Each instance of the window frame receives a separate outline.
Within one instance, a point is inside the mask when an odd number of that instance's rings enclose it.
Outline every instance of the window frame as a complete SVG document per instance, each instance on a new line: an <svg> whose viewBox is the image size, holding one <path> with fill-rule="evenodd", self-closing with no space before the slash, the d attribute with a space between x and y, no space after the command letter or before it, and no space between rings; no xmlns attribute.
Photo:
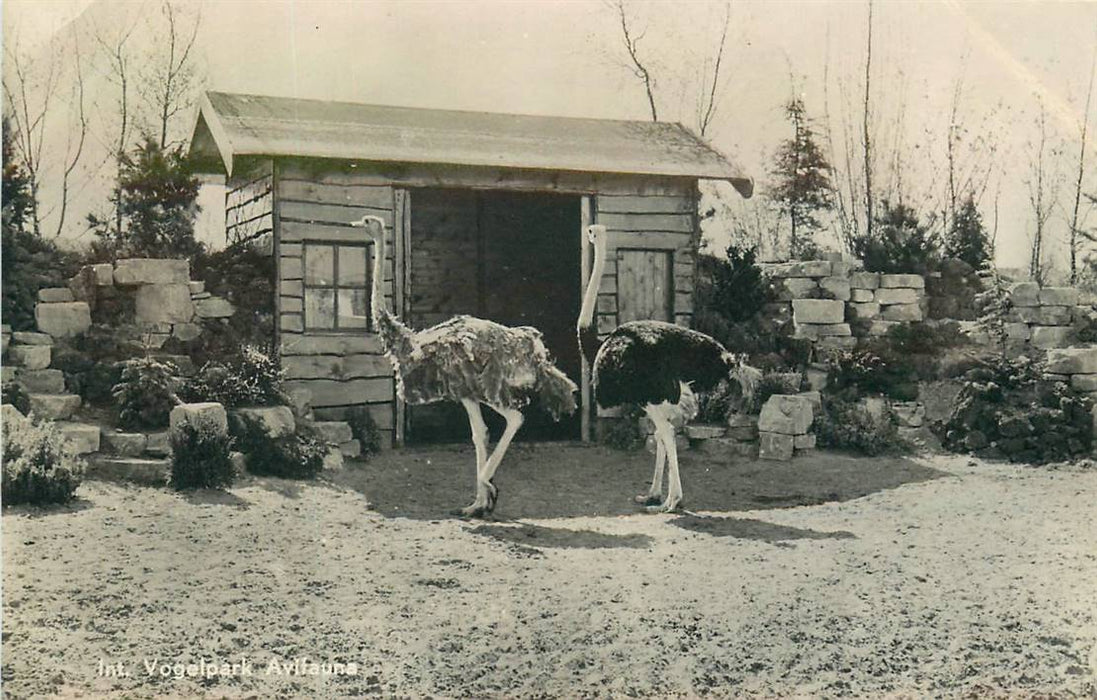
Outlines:
<svg viewBox="0 0 1097 700"><path fill-rule="evenodd" d="M341 335L350 335L375 332L372 316L372 301L373 265L374 243L367 241L307 240L302 242L302 321L305 333ZM365 290L365 314L366 322L364 326L347 327L339 325L339 294L340 290ZM365 277L364 286L340 284L339 277L339 248L362 249L365 255ZM330 290L333 294L333 326L327 327L310 325L307 299L309 289ZM310 248L314 249L320 247L332 249L332 283L328 285L308 283L308 257Z"/></svg>

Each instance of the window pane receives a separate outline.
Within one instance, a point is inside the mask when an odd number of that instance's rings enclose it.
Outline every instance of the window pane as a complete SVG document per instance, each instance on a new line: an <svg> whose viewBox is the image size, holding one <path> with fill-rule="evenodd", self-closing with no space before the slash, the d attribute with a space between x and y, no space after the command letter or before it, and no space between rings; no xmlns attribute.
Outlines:
<svg viewBox="0 0 1097 700"><path fill-rule="evenodd" d="M368 293L366 289L338 289L339 301L338 306L339 312L337 325L341 328L367 328L368 308L367 299Z"/></svg>
<svg viewBox="0 0 1097 700"><path fill-rule="evenodd" d="M366 286L367 255L367 248L363 246L342 246L338 248L339 262L339 286Z"/></svg>
<svg viewBox="0 0 1097 700"><path fill-rule="evenodd" d="M305 249L305 260L304 281L305 285L322 285L329 286L334 284L334 271L333 246L308 244Z"/></svg>
<svg viewBox="0 0 1097 700"><path fill-rule="evenodd" d="M334 305L335 299L334 290L325 289L305 288L305 323L308 328L328 329L334 327L335 311Z"/></svg>

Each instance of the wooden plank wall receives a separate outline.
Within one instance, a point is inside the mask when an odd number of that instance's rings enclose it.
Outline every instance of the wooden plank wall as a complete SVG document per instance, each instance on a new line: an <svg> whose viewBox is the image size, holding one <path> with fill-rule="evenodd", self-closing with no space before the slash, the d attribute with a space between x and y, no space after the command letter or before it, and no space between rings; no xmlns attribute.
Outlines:
<svg viewBox="0 0 1097 700"><path fill-rule="evenodd" d="M606 225L609 236L606 268L599 291L597 307L598 328L601 336L610 333L619 324L617 271L618 249L670 251L673 262L673 322L687 327L691 326L693 310L692 292L698 231L697 224L695 188L682 185L677 187L644 188L653 193L642 195L613 195L601 194L595 197L595 223Z"/></svg>
<svg viewBox="0 0 1097 700"><path fill-rule="evenodd" d="M312 392L312 403L319 419L341 419L351 406L367 405L388 445L392 444L395 428L393 367L383 353L379 337L370 331L305 332L303 313L303 247L308 242L365 242L364 230L348 225L368 213L384 219L387 251L384 280L386 304L394 309L395 242L392 231L397 209L396 194L391 186L364 184L352 174L324 173L319 175L279 160L275 177L276 211L279 229L278 254L280 347L287 388L305 388Z"/></svg>
<svg viewBox="0 0 1097 700"><path fill-rule="evenodd" d="M271 236L273 231L273 164L271 160L264 160L234 174L226 183L226 236L229 244L250 241Z"/></svg>

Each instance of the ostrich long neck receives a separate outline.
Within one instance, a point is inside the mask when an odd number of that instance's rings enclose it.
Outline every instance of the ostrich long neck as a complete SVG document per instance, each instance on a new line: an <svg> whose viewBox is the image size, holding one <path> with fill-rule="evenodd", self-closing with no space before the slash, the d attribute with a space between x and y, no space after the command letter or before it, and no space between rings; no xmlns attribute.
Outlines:
<svg viewBox="0 0 1097 700"><path fill-rule="evenodd" d="M386 256L386 243L382 229L382 234L376 238L374 255L371 296L371 310L375 328L380 336L385 350L398 358L404 357L411 352L413 346L412 341L413 332L386 308L383 288L384 280L384 268Z"/></svg>
<svg viewBox="0 0 1097 700"><path fill-rule="evenodd" d="M594 322L594 316L600 284L604 272L606 253L604 240L599 236L594 243L594 256L593 265L577 323L577 327L582 354L589 361L593 361L600 344Z"/></svg>

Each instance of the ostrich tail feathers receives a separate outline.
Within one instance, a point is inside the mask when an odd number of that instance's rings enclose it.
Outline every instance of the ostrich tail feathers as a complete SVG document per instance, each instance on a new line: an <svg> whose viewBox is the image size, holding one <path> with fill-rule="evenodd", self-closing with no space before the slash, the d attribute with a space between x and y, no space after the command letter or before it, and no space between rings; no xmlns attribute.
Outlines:
<svg viewBox="0 0 1097 700"><path fill-rule="evenodd" d="M560 420L561 417L572 414L578 408L575 396L578 389L575 383L551 363L546 362L540 365L536 391L541 404L550 414L554 420Z"/></svg>

